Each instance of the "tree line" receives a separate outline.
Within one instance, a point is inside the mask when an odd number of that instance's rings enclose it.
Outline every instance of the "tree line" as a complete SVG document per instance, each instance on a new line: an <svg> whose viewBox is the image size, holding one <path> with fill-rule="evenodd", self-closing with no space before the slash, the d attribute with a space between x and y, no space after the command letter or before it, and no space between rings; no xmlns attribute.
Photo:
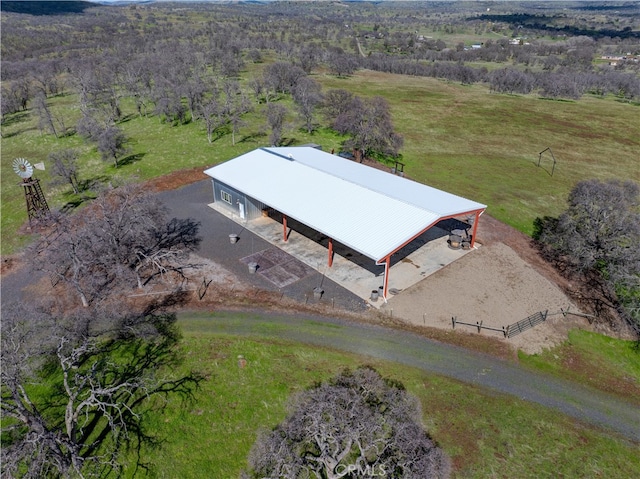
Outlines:
<svg viewBox="0 0 640 479"><path fill-rule="evenodd" d="M84 103L100 82L102 89L115 88L135 96L142 112L152 100L156 110L170 121L184 121L186 111L197 117L192 101L203 95L201 81L209 81L214 70L221 78L237 78L247 62L258 63L275 55L298 66L308 73L321 66L338 75L348 75L362 68L401 74L428 76L466 83L486 83L495 92L518 93L538 92L548 97L577 98L586 93L613 94L629 100L637 99L640 93L639 62L594 66L594 60L599 53L628 51L635 48L620 38L597 39L587 36L577 36L558 41L528 39L524 44L513 44L506 38L484 41L481 48L469 49L463 44L448 45L441 39L420 38L415 32L421 20L430 25L440 25L443 17L408 8L351 6L338 15L335 10L319 5L279 4L268 5L216 6L194 6L185 10L157 7L114 8L102 7L88 9L81 15L51 16L32 16L7 13L3 16L2 101L3 115L20 110L39 95L57 95L72 87L81 93ZM506 64L491 73L476 62ZM458 17L457 22L477 23L483 20ZM357 47L359 41L369 53L363 59ZM377 22L371 31L357 25ZM311 25L305 19L312 14L318 20ZM30 34L26 39L23 33L28 26ZM187 100L183 108L180 99Z"/></svg>

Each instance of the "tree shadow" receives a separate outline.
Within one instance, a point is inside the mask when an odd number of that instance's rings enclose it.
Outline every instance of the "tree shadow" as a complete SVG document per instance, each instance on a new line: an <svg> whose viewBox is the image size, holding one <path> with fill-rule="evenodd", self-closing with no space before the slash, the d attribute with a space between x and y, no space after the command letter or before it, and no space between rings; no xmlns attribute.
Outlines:
<svg viewBox="0 0 640 479"><path fill-rule="evenodd" d="M296 141L296 139L294 138L283 138L280 142L278 146L283 147L288 147L293 145Z"/></svg>
<svg viewBox="0 0 640 479"><path fill-rule="evenodd" d="M263 138L267 136L266 132L254 132L252 133L244 136L236 143L245 143L251 141L255 141L259 139L259 138Z"/></svg>
<svg viewBox="0 0 640 479"><path fill-rule="evenodd" d="M137 113L133 113L125 115L119 119L117 123L119 124L126 123L139 116L139 114Z"/></svg>
<svg viewBox="0 0 640 479"><path fill-rule="evenodd" d="M29 112L23 111L22 112L18 112L7 116L2 120L1 125L4 126L10 126L28 120L29 116Z"/></svg>
<svg viewBox="0 0 640 479"><path fill-rule="evenodd" d="M83 204L84 202L94 200L97 196L89 194L85 194L77 195L74 193L64 196L71 196L71 198L61 207L60 211L63 213L68 213L74 210Z"/></svg>
<svg viewBox="0 0 640 479"><path fill-rule="evenodd" d="M119 160L118 161L118 165L119 167L128 165L133 164L143 159L143 157L147 154L145 153L139 153L131 155L130 155Z"/></svg>
<svg viewBox="0 0 640 479"><path fill-rule="evenodd" d="M110 179L110 177L105 175L101 175L84 180L78 181L78 188L81 193L88 191L101 184L106 184Z"/></svg>
<svg viewBox="0 0 640 479"><path fill-rule="evenodd" d="M79 193L75 193L71 190L63 193L63 197L68 201L60 209L61 212L66 213L71 211L77 208L87 201L92 201L99 195L91 190L99 189L110 181L110 177L106 175L100 175L91 178L79 181L78 186Z"/></svg>

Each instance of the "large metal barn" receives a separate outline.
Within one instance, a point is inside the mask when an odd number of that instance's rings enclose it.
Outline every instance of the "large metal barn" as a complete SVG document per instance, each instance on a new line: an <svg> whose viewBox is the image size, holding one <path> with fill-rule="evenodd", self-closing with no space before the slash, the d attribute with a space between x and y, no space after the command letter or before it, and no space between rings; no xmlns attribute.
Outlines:
<svg viewBox="0 0 640 479"><path fill-rule="evenodd" d="M212 179L214 204L246 224L258 219L267 217L281 224L281 242L286 245L292 228L326 247L326 267L332 268L336 253L361 263L369 262L374 267L384 268L381 293L384 299L389 295L389 279L392 262L399 262L413 243L435 226L450 220L457 222L456 233L461 233L469 249L474 247L479 218L487 206L450 193L310 147L273 147L257 149L204 171Z"/></svg>

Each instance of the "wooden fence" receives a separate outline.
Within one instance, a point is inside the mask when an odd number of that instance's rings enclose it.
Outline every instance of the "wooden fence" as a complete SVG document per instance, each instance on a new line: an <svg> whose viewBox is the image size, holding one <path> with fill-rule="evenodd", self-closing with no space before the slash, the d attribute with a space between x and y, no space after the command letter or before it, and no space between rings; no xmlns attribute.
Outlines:
<svg viewBox="0 0 640 479"><path fill-rule="evenodd" d="M483 320L475 323L476 324L459 321L456 317L452 317L452 325L455 330L457 324L465 325L475 327L478 329L478 333L480 333L482 329L485 329L500 332L506 337L507 337L505 328L503 326L502 329L485 326L483 324Z"/></svg>
<svg viewBox="0 0 640 479"><path fill-rule="evenodd" d="M510 325L506 327L505 333L505 337L510 338L528 329L532 328L538 324L546 321L548 313L548 309L544 312L538 312L516 323Z"/></svg>
<svg viewBox="0 0 640 479"><path fill-rule="evenodd" d="M547 320L548 310L542 312L538 312L522 320L505 327L499 328L484 326L482 321L474 323L476 324L459 321L456 317L452 317L452 326L455 330L456 325L460 324L477 328L479 334L483 328L484 329L502 333L505 338L510 338Z"/></svg>

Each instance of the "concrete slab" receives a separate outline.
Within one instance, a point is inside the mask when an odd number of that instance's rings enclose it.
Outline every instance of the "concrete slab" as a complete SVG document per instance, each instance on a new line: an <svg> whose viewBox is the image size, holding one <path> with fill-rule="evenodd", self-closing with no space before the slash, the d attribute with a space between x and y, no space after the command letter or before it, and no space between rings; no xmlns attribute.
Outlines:
<svg viewBox="0 0 640 479"><path fill-rule="evenodd" d="M377 308L382 307L385 303L384 299L371 300L371 293L384 284L384 266L375 265L374 261L344 248L338 248L342 254L335 252L332 267L328 267L328 251L325 238L306 231L304 235L292 229L284 242L284 227L276 218L263 217L248 221L212 202L208 206L273 245L299 260ZM398 294L473 250L451 249L448 244L448 231L435 226L414 242L392 256L389 277L389 289ZM274 269L273 281L294 281L295 273ZM267 253L263 271L274 268L277 262L272 259L274 253Z"/></svg>

